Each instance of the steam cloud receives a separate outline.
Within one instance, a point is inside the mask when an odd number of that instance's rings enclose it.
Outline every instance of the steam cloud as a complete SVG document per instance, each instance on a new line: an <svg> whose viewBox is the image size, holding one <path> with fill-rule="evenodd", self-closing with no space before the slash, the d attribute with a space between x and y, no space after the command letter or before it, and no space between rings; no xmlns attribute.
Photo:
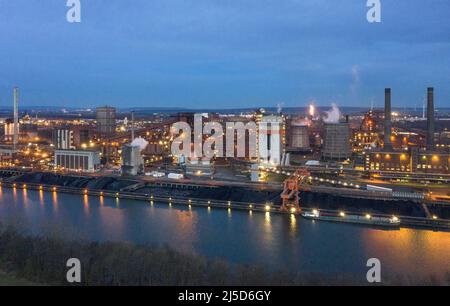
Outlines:
<svg viewBox="0 0 450 306"><path fill-rule="evenodd" d="M136 138L132 141L131 145L134 146L139 146L141 151L145 149L148 144L148 142L144 139L140 137L137 138Z"/></svg>
<svg viewBox="0 0 450 306"><path fill-rule="evenodd" d="M283 102L279 103L277 105L277 113L280 114L281 114L284 104Z"/></svg>
<svg viewBox="0 0 450 306"><path fill-rule="evenodd" d="M326 113L326 115L323 120L324 120L325 123L338 123L341 116L341 113L338 107L335 103L332 103L332 109L328 111L324 112Z"/></svg>

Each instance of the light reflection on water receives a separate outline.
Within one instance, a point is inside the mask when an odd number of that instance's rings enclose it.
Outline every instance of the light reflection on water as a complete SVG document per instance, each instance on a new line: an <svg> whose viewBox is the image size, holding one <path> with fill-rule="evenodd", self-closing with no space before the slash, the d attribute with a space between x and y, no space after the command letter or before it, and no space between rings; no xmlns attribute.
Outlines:
<svg viewBox="0 0 450 306"><path fill-rule="evenodd" d="M182 251L196 253L211 257L222 257L234 262L257 263L292 271L360 273L361 277L365 277L367 258L377 257L381 260L384 272L392 274L410 274L414 276L427 277L431 274L444 275L450 268L450 233L411 229L391 230L383 230L351 225L322 222L312 222L293 215L279 215L267 212L263 213L244 211L196 207L164 203L138 201L82 195L78 196L52 192L17 189L0 188L0 221L15 223L15 218L27 221L27 228L38 233L42 224L56 224L90 239L99 240L127 241L143 244L167 245Z"/></svg>

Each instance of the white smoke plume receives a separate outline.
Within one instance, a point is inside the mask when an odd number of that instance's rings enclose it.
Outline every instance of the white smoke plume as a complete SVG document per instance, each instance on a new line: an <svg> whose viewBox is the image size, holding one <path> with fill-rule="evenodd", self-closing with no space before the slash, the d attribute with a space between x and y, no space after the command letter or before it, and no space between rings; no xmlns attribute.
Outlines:
<svg viewBox="0 0 450 306"><path fill-rule="evenodd" d="M277 113L280 114L281 114L284 104L285 103L281 102L277 104Z"/></svg>
<svg viewBox="0 0 450 306"><path fill-rule="evenodd" d="M326 115L323 119L325 123L338 123L340 119L341 115L341 113L338 107L335 103L332 103L332 107L331 110L325 112L326 114Z"/></svg>
<svg viewBox="0 0 450 306"><path fill-rule="evenodd" d="M360 68L358 65L354 65L351 69L352 82L350 86L351 93L354 95L356 94L361 81L360 72Z"/></svg>
<svg viewBox="0 0 450 306"><path fill-rule="evenodd" d="M131 145L134 146L139 146L141 151L145 149L148 144L148 142L144 139L140 137L137 138L136 138L132 141Z"/></svg>

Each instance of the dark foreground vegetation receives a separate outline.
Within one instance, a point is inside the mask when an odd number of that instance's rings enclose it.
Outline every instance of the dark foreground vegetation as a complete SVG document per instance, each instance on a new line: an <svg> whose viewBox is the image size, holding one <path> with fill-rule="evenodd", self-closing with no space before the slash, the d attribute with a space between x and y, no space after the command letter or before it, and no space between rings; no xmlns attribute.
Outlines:
<svg viewBox="0 0 450 306"><path fill-rule="evenodd" d="M188 286L207 285L211 286L234 285L249 285L253 286L274 285L366 285L365 276L357 277L349 275L345 276L328 276L313 274L295 273L291 271L272 271L263 267L254 265L241 265L231 264L222 260L209 260L202 256L181 253L166 247L141 246L125 243L105 243L89 242L81 240L70 241L63 238L35 236L26 234L12 227L5 227L0 224L0 271L3 281L1 285L7 284L7 279L16 279L25 280L25 284L62 285L70 285L66 280L67 267L66 263L69 258L79 258L82 265L82 285L165 285ZM395 277L382 284L397 285L444 285L450 283L450 274L446 280L436 280L431 277L426 280L420 280L403 277Z"/></svg>

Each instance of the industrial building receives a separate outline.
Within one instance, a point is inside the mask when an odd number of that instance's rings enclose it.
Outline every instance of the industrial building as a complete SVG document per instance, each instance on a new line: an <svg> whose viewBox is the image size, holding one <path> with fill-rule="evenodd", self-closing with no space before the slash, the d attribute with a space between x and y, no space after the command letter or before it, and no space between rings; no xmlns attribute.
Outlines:
<svg viewBox="0 0 450 306"><path fill-rule="evenodd" d="M386 151L372 152L366 155L365 170L370 171L384 171L407 172L438 174L450 174L449 168L450 166L450 154L446 153L440 153L424 151L421 151L417 150L410 150L405 152L397 151Z"/></svg>
<svg viewBox="0 0 450 306"><path fill-rule="evenodd" d="M136 175L144 173L144 161L142 157L141 152L142 148L139 146L130 144L126 144L122 146L122 163L121 170L123 175Z"/></svg>
<svg viewBox="0 0 450 306"><path fill-rule="evenodd" d="M71 130L73 134L73 145L77 148L81 148L83 144L87 144L93 137L94 131L92 127L88 126L71 126Z"/></svg>
<svg viewBox="0 0 450 306"><path fill-rule="evenodd" d="M64 170L86 172L95 172L99 168L100 164L100 155L98 151L82 150L81 151L75 150L54 150L54 158L55 168L59 170Z"/></svg>
<svg viewBox="0 0 450 306"><path fill-rule="evenodd" d="M344 160L350 158L352 153L350 143L350 130L348 122L341 122L337 123L325 123L325 130L324 147L322 153L323 159L328 160Z"/></svg>
<svg viewBox="0 0 450 306"><path fill-rule="evenodd" d="M279 165L283 164L283 160L285 157L285 129L284 118L281 116L270 115L268 116L263 116L258 123L258 146L257 144L258 152L258 156L259 160L262 164L273 165Z"/></svg>
<svg viewBox="0 0 450 306"><path fill-rule="evenodd" d="M7 142L12 142L14 137L14 119L9 119L9 118L5 120L4 125L4 140ZM19 132L19 126L17 126L17 132Z"/></svg>
<svg viewBox="0 0 450 306"><path fill-rule="evenodd" d="M65 150L75 149L74 144L73 131L68 128L58 128L54 130L53 138L53 142L56 149L60 149Z"/></svg>
<svg viewBox="0 0 450 306"><path fill-rule="evenodd" d="M427 89L427 130L426 149L412 148L397 151L392 149L391 120L391 108L390 89L385 90L385 124L384 146L383 150L374 150L366 154L365 159L365 170L370 171L393 171L442 174L449 174L450 154L436 151L434 143L434 91L431 87Z"/></svg>
<svg viewBox="0 0 450 306"><path fill-rule="evenodd" d="M208 159L204 159L193 158L187 160L189 161L185 164L185 168L186 174L194 175L199 176L208 176L213 175L215 171L214 164Z"/></svg>
<svg viewBox="0 0 450 306"><path fill-rule="evenodd" d="M310 145L308 129L308 125L303 123L294 121L295 120L290 120L287 125L286 134L287 142L286 151L293 152L305 152L310 151Z"/></svg>
<svg viewBox="0 0 450 306"><path fill-rule="evenodd" d="M382 121L381 117L383 113L379 111L375 111L371 109L365 114L361 124L358 130L353 133L353 150L360 153L367 149L370 149L380 147L381 142L380 139L380 133Z"/></svg>
<svg viewBox="0 0 450 306"><path fill-rule="evenodd" d="M97 131L101 136L110 136L114 134L116 129L116 110L114 107L106 106L102 106L104 107L100 107L96 108Z"/></svg>

